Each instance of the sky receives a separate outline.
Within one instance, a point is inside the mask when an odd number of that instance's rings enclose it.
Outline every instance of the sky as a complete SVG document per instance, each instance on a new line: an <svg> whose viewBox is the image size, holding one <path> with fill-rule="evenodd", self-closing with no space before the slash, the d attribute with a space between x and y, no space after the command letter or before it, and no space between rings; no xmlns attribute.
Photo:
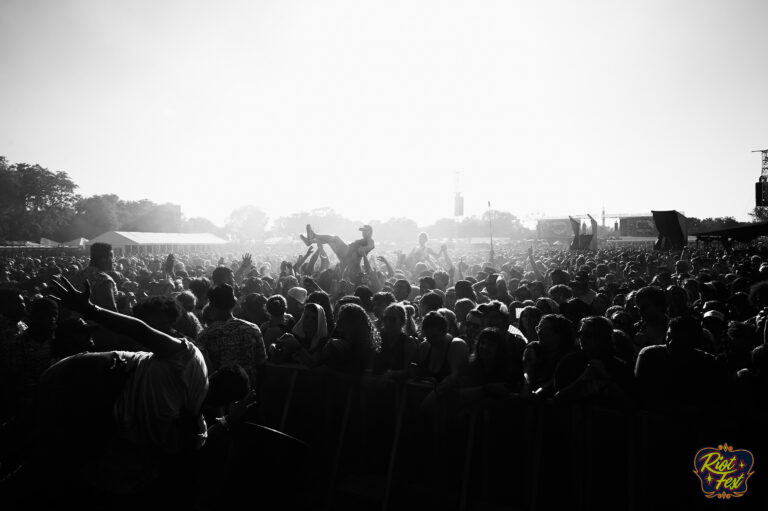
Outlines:
<svg viewBox="0 0 768 511"><path fill-rule="evenodd" d="M527 221L540 216L635 213L674 208L690 216L732 216L744 221L754 205L754 183L760 175L760 155L750 151L768 148L768 2L763 0L521 1L314 0L302 1L3 0L0 4L0 153L13 162L35 163L71 175L83 196L113 192L126 199L178 203L186 217L203 216L221 224L235 207L253 203L272 217L328 206L355 220L413 217L421 226L452 214L455 191L465 196L465 215L482 214L489 204Z"/></svg>

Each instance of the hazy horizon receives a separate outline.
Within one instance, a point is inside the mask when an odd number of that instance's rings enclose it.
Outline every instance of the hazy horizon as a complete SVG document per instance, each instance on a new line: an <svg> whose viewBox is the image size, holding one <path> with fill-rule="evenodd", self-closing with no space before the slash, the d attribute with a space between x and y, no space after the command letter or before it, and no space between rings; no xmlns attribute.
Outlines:
<svg viewBox="0 0 768 511"><path fill-rule="evenodd" d="M327 206L354 220L412 217L420 226L452 215L457 170L467 216L483 214L490 200L494 209L510 211L526 222L538 215L607 214L676 209L696 217L731 216L743 221L754 206L754 183L760 175L760 155L751 151L768 147L766 50L768 3L759 1L539 2L282 2L10 1L0 4L0 58L6 77L0 86L0 152L12 162L34 163L70 174L84 196L114 192L124 199L177 203L187 217L204 216L220 225L235 207L254 203L272 218Z"/></svg>

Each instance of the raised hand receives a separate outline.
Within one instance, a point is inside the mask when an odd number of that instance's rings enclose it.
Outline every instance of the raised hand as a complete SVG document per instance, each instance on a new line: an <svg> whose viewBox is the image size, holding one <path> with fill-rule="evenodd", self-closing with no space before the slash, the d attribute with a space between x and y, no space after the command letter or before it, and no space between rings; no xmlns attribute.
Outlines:
<svg viewBox="0 0 768 511"><path fill-rule="evenodd" d="M248 268L252 266L252 257L250 253L247 253L242 256L242 260L241 267L244 268Z"/></svg>
<svg viewBox="0 0 768 511"><path fill-rule="evenodd" d="M251 406L256 402L256 392L252 388L245 397L233 404L227 416L227 422L230 423L237 424L243 420L248 409Z"/></svg>
<svg viewBox="0 0 768 511"><path fill-rule="evenodd" d="M83 314L93 309L94 305L90 301L90 284L86 279L85 284L85 290L81 292L76 289L66 277L51 279L51 289L52 293L49 297L61 305L73 311Z"/></svg>

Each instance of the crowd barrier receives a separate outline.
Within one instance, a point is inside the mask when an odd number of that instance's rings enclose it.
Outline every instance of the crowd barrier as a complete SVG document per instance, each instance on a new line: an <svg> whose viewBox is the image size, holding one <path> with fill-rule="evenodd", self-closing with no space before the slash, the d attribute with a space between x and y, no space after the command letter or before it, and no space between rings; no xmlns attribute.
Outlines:
<svg viewBox="0 0 768 511"><path fill-rule="evenodd" d="M661 415L643 411L622 411L580 406L570 406L513 398L500 401L487 400L460 408L448 397L436 406L428 406L432 385L416 382L385 386L369 373L359 381L345 381L295 365L267 365L261 391L261 410L265 425L304 441L309 445L308 467L296 468L311 480L312 507L339 508L343 502L357 509L398 509L418 507L448 509L553 509L586 510L608 508L617 510L668 509L672 506L719 509L723 502L705 497L693 472L693 457L699 449L725 443L754 452L758 475L749 480L749 493L739 499L741 508L755 506L765 509L768 503L759 472L760 462L765 459L768 418L764 415L707 410L694 414Z"/></svg>

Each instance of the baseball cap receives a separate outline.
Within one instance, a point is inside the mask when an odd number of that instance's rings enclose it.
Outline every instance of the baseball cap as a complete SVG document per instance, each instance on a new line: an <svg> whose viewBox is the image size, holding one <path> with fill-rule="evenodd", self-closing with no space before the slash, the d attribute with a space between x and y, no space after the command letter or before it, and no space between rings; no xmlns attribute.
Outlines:
<svg viewBox="0 0 768 511"><path fill-rule="evenodd" d="M357 230L362 231L367 231L372 232L373 229L372 228L370 225L363 225L362 227Z"/></svg>

